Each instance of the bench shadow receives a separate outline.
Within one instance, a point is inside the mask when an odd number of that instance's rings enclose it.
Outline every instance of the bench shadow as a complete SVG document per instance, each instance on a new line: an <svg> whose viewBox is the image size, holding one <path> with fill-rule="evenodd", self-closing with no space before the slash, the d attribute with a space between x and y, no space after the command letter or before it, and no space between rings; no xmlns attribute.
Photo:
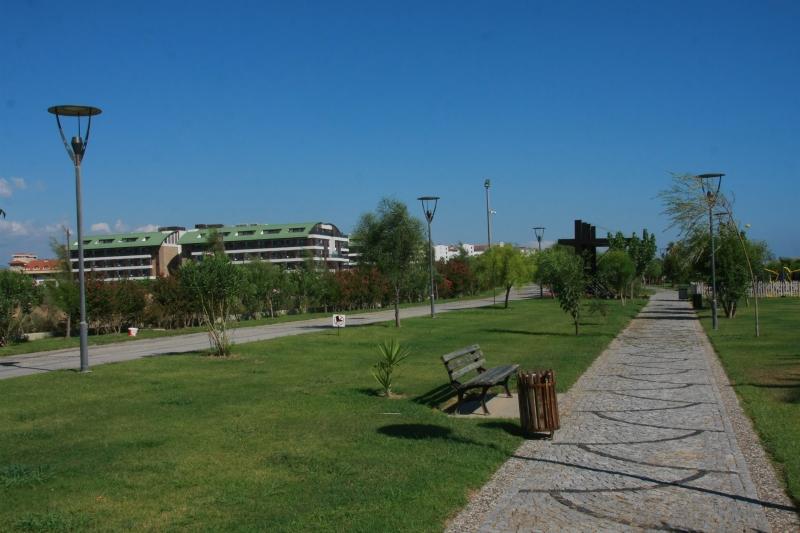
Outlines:
<svg viewBox="0 0 800 533"><path fill-rule="evenodd" d="M453 387L448 384L443 384L422 394L422 395L413 398L413 402L433 408L438 408L446 401L455 395Z"/></svg>

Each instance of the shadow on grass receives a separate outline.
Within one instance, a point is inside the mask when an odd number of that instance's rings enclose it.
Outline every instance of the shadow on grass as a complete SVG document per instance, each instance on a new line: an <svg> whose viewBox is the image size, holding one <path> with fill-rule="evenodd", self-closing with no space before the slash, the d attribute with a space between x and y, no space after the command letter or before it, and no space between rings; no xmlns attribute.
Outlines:
<svg viewBox="0 0 800 533"><path fill-rule="evenodd" d="M379 393L378 389L365 387L363 388L358 388L354 389L357 393L363 395L372 397L376 397L383 396Z"/></svg>
<svg viewBox="0 0 800 533"><path fill-rule="evenodd" d="M511 422L505 421L492 421L478 424L481 428L482 427L489 429L498 429L503 431L514 436L521 437L525 436L520 425Z"/></svg>
<svg viewBox="0 0 800 533"><path fill-rule="evenodd" d="M443 403L455 394L454 390L449 384L443 384L413 399L414 402L420 404L433 408L438 408Z"/></svg>
<svg viewBox="0 0 800 533"><path fill-rule="evenodd" d="M644 316L640 315L635 317L634 316L634 320L678 320L691 321L698 320L698 317L694 316L676 316L660 315Z"/></svg>
<svg viewBox="0 0 800 533"><path fill-rule="evenodd" d="M568 337L572 338L576 336L574 333L558 332L535 332L527 331L496 328L482 330L485 332L490 333L513 334L535 336L549 336ZM608 336L608 334L598 333L586 333L582 332L577 336L590 337Z"/></svg>
<svg viewBox="0 0 800 533"><path fill-rule="evenodd" d="M394 438L416 440L440 440L453 443L465 444L498 450L497 445L483 443L470 439L453 435L451 429L444 427L431 424L393 424L380 427L376 430L379 433Z"/></svg>

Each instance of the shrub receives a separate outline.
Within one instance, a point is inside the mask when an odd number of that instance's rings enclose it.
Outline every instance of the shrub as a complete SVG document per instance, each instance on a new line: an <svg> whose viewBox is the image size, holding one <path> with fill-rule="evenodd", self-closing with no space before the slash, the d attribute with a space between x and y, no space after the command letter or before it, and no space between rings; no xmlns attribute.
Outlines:
<svg viewBox="0 0 800 533"><path fill-rule="evenodd" d="M402 361L406 359L410 354L410 349L401 347L398 341L391 339L378 345L381 356L380 360L373 366L372 373L374 377L381 387L381 391L384 396L389 397L392 393L392 389L395 371Z"/></svg>

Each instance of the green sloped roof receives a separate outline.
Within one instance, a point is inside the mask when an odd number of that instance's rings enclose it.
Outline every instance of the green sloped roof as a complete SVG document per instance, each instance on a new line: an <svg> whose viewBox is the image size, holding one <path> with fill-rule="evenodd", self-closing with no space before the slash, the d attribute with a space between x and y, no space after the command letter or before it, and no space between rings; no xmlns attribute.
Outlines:
<svg viewBox="0 0 800 533"><path fill-rule="evenodd" d="M223 236L223 242L230 242L256 240L266 240L308 237L312 229L322 222L302 222L286 224L264 224L229 226L211 229L197 229L187 231L179 240L180 245L203 244L207 241L210 232L215 231Z"/></svg>
<svg viewBox="0 0 800 533"><path fill-rule="evenodd" d="M151 232L134 232L133 233L113 234L88 236L84 236L84 250L99 249L106 249L123 248L160 246L171 233ZM74 250L78 248L78 241L72 241L69 249Z"/></svg>

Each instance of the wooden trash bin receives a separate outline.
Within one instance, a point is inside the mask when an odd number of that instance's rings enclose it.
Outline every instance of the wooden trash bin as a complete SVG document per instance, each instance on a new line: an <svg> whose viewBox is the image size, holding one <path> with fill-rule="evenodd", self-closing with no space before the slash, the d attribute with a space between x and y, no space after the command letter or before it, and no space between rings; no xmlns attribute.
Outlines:
<svg viewBox="0 0 800 533"><path fill-rule="evenodd" d="M555 386L555 378L553 370L528 371L520 370L517 375L518 395L521 427L524 433L528 435L548 432L551 438L554 431L559 429L560 425Z"/></svg>

